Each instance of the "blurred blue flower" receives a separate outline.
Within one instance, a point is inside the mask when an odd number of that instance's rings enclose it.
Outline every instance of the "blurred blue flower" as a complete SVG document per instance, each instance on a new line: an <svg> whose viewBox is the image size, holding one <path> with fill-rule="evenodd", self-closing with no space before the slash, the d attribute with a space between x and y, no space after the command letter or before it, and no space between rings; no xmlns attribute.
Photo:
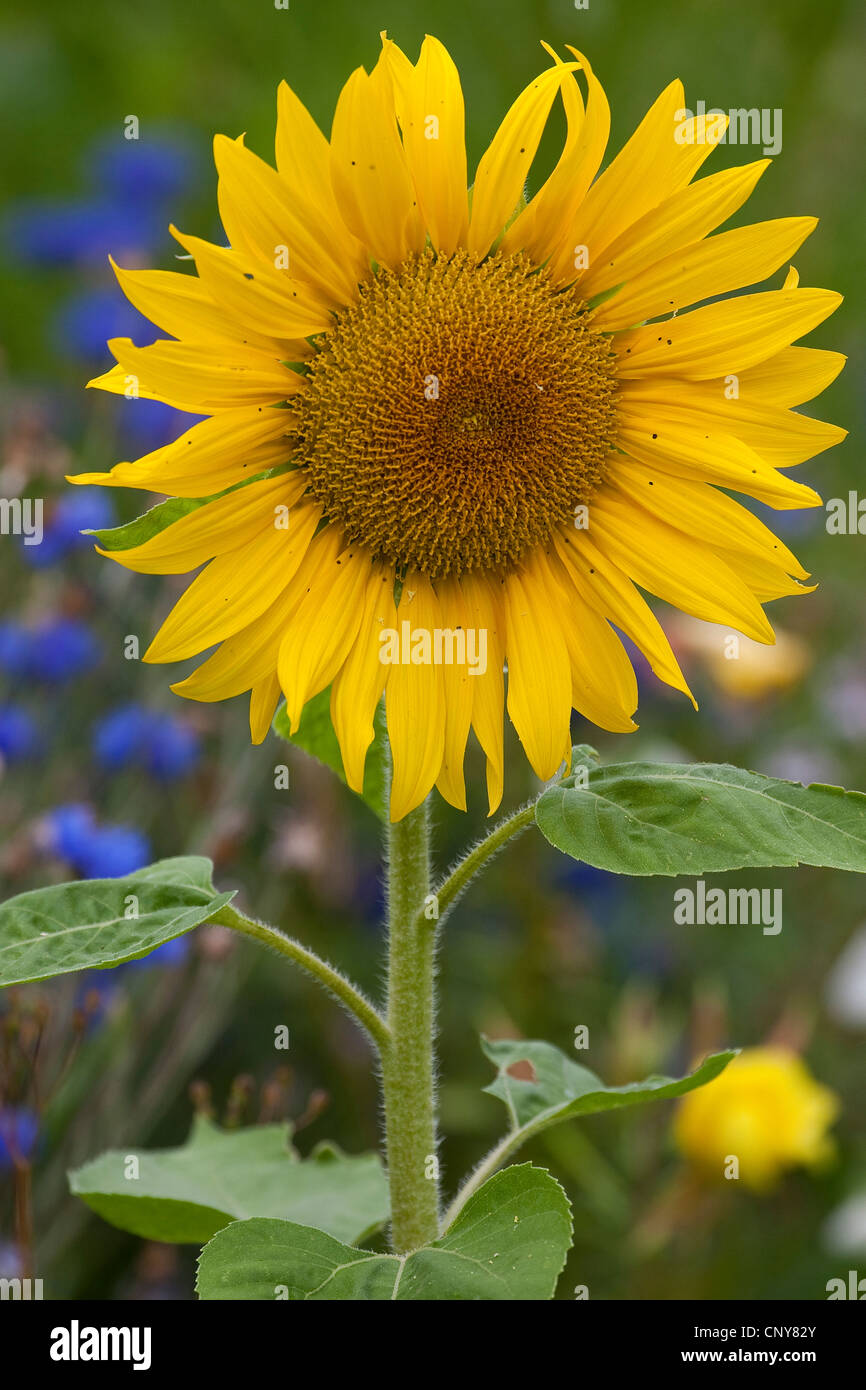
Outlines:
<svg viewBox="0 0 866 1390"><path fill-rule="evenodd" d="M157 967L173 968L182 965L188 957L190 949L190 941L189 934L185 934L163 944L139 959L127 962L123 968L130 970Z"/></svg>
<svg viewBox="0 0 866 1390"><path fill-rule="evenodd" d="M48 821L49 836L52 848L58 856L76 865L86 856L88 842L95 829L95 823L92 811L84 804L68 804L57 807L49 814Z"/></svg>
<svg viewBox="0 0 866 1390"><path fill-rule="evenodd" d="M162 781L171 781L186 775L195 766L200 754L200 741L196 732L188 725L167 715L154 716L146 750L146 766L153 776Z"/></svg>
<svg viewBox="0 0 866 1390"><path fill-rule="evenodd" d="M66 267L86 264L105 267L110 253L122 265L133 259L143 259L152 253L165 236L165 216L162 209L134 204L125 205L112 199L98 197L85 200L58 200L22 201L13 206L3 222L3 239L8 253L18 262L43 267Z"/></svg>
<svg viewBox="0 0 866 1390"><path fill-rule="evenodd" d="M137 703L119 707L101 719L95 727L93 744L96 757L104 768L114 771L135 763L141 759L150 727L151 713Z"/></svg>
<svg viewBox="0 0 866 1390"><path fill-rule="evenodd" d="M25 708L9 703L0 705L0 753L9 762L21 761L33 756L39 749L39 737L36 723Z"/></svg>
<svg viewBox="0 0 866 1390"><path fill-rule="evenodd" d="M122 825L98 825L89 806L71 804L55 808L48 816L49 837L53 849L58 856L66 860L85 878L121 877L147 865L151 858L150 845L146 836L135 828Z"/></svg>
<svg viewBox="0 0 866 1390"><path fill-rule="evenodd" d="M94 733L94 750L99 761L107 770L114 770L135 765L141 766L159 780L170 781L183 776L193 769L200 755L200 737L191 727L169 715L147 710L142 705L130 704L115 709L97 723Z"/></svg>
<svg viewBox="0 0 866 1390"><path fill-rule="evenodd" d="M120 985L115 971L92 970L79 973L75 1001L76 1008L83 1014L86 1034L97 1031L105 1022L114 1003L120 992Z"/></svg>
<svg viewBox="0 0 866 1390"><path fill-rule="evenodd" d="M39 1129L38 1118L35 1112L25 1107L2 1107L0 1111L0 1172L11 1170L17 1160L27 1160L32 1156L38 1137Z"/></svg>
<svg viewBox="0 0 866 1390"><path fill-rule="evenodd" d="M63 558L71 551L78 548L90 548L94 542L92 537L80 534L85 530L101 530L115 525L116 517L114 503L104 488L86 487L69 491L59 499L43 529L43 539L39 546L20 546L24 557L33 568L45 568Z"/></svg>
<svg viewBox="0 0 866 1390"><path fill-rule="evenodd" d="M120 397L116 398L114 419L124 445L129 448L131 458L160 448L174 440L205 417L185 412L159 401L153 401L142 398L130 399Z"/></svg>
<svg viewBox="0 0 866 1390"><path fill-rule="evenodd" d="M31 671L36 678L51 683L62 683L89 670L96 665L100 658L100 647L95 637L85 623L75 619L58 618L50 621L34 631L33 654L31 660Z"/></svg>
<svg viewBox="0 0 866 1390"><path fill-rule="evenodd" d="M146 866L151 860L150 844L146 836L135 828L121 825L112 825L97 828L88 840L85 852L76 866L86 878L103 878L122 877Z"/></svg>
<svg viewBox="0 0 866 1390"><path fill-rule="evenodd" d="M53 339L74 356L98 363L111 358L105 343L114 337L130 337L141 347L153 341L158 331L128 302L117 284L102 288L86 290L65 300L61 305L54 319Z"/></svg>
<svg viewBox="0 0 866 1390"><path fill-rule="evenodd" d="M0 671L11 677L26 676L29 672L29 667L32 649L32 634L20 624L13 621L1 621L0 626Z"/></svg>
<svg viewBox="0 0 866 1390"><path fill-rule="evenodd" d="M11 1241L0 1242L0 1278L24 1278L24 1261L19 1247Z"/></svg>
<svg viewBox="0 0 866 1390"><path fill-rule="evenodd" d="M595 867L579 861L564 859L556 860L554 882L556 887L570 891L596 909L611 905L622 897L625 881L622 876Z"/></svg>
<svg viewBox="0 0 866 1390"><path fill-rule="evenodd" d="M88 153L87 160L93 180L104 191L124 204L166 206L176 201L196 178L196 165L193 152L187 141L173 134L165 134L132 140L112 135L99 140Z"/></svg>
<svg viewBox="0 0 866 1390"><path fill-rule="evenodd" d="M42 681L53 684L61 684L89 670L97 664L101 654L98 642L87 626L81 620L58 617L47 621L37 628L29 629L14 621L0 622L0 671L9 676Z"/></svg>

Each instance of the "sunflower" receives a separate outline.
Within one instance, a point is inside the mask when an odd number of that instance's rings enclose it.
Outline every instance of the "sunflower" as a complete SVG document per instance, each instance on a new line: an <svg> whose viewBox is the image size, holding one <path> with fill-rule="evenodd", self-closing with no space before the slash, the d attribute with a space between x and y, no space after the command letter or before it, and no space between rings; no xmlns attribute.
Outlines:
<svg viewBox="0 0 866 1390"><path fill-rule="evenodd" d="M820 506L818 494L781 471L835 444L845 432L792 410L831 383L845 362L841 354L791 345L835 310L839 294L800 286L792 268L779 288L721 299L780 271L815 226L814 217L782 218L709 235L741 207L771 161L761 159L693 181L724 132L724 120L685 119L682 83L670 83L617 156L600 172L609 133L609 103L587 59L571 47L521 93L500 124L467 191L463 98L457 69L442 44L428 36L414 65L387 36L374 71L355 70L339 96L329 142L287 84L279 86L275 170L236 139L215 137L219 206L227 247L171 230L198 273L113 268L130 302L169 336L145 347L113 339L114 367L89 385L166 403L207 417L164 449L73 480L171 494L176 519L130 549L101 551L133 571L175 574L202 568L157 633L144 660L174 663L217 648L175 691L208 702L249 692L252 740L264 739L282 692L293 731L311 697L330 687L330 708L350 787L359 790L382 696L393 757L392 820L403 818L436 786L449 803L465 810L464 755L471 728L486 756L490 811L503 796L504 706L538 778L549 779L569 754L571 708L609 732L635 729L637 682L620 634L634 642L660 680L694 698L643 590L692 615L772 643L764 602L808 590L798 559L731 491L780 509ZM552 106L560 99L567 119L559 161L532 198L524 190Z"/></svg>

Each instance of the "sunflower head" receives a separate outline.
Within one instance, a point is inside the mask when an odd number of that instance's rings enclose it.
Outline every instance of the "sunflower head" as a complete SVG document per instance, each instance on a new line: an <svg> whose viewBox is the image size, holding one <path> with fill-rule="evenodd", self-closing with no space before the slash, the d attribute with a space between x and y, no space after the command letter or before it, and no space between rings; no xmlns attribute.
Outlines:
<svg viewBox="0 0 866 1390"><path fill-rule="evenodd" d="M659 678L690 696L687 682L643 592L763 643L774 641L762 604L806 589L807 573L782 542L731 491L781 509L819 504L818 494L781 471L834 444L845 432L794 411L836 377L844 358L792 344L835 309L839 295L801 287L790 270L779 287L722 298L765 281L787 263L816 222L795 216L719 232L769 165L766 159L695 179L725 127L682 120L684 89L671 82L623 149L602 169L609 130L609 105L588 60L576 50L553 60L507 111L468 187L463 98L456 68L442 45L428 36L415 64L385 37L376 68L353 72L339 97L329 141L285 83L279 87L275 169L237 141L217 136L218 200L228 247L174 231L197 273L114 269L130 301L168 335L145 348L114 339L115 367L90 385L160 400L207 417L170 446L74 482L136 487L181 498L170 522L110 558L136 571L178 573L202 568L155 637L145 659L174 662L217 648L176 691L209 702L249 692L252 739L264 739L281 693L294 729L308 700L326 688L350 786L361 789L376 707L384 697L393 762L391 818L402 818L436 786L450 803L465 809L464 755L471 730L485 752L490 810L502 799L504 707L539 778L550 778L569 752L572 710L610 731L633 730L638 687L621 634L640 649ZM524 191L550 110L561 100L567 128L559 162L530 199Z"/></svg>

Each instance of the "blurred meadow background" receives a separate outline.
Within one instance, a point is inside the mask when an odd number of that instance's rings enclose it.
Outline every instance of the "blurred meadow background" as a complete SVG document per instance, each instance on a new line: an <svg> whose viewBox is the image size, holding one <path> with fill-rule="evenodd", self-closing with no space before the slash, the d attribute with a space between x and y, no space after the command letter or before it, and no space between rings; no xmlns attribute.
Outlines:
<svg viewBox="0 0 866 1390"><path fill-rule="evenodd" d="M689 106L783 108L783 149L738 221L811 213L822 221L797 258L802 283L842 290L843 308L807 341L849 354L846 373L808 412L848 427L848 441L799 470L828 500L862 486L866 10L855 0L592 0L584 10L567 0L327 0L278 8L268 0L68 5L7 0L0 28L0 412L0 496L45 498L44 544L0 536L0 889L3 897L64 878L121 874L151 859L189 851L211 855L220 887L237 887L250 910L286 927L377 991L382 947L379 825L327 772L271 736L260 749L249 747L245 706L187 705L167 689L181 674L124 657L125 639L137 635L142 651L186 582L131 575L96 556L81 530L127 520L155 500L142 493L70 489L63 476L138 456L178 435L190 418L163 406L83 391L85 381L111 364L104 340L119 334L144 344L159 335L124 302L108 264L177 268L168 223L219 241L211 135L243 133L256 153L272 159L276 85L286 77L327 132L338 91L354 66L374 64L383 28L415 58L425 31L445 41L460 67L467 104L470 170L514 97L547 61L538 41L584 48L611 99L613 153L674 75L683 79ZM590 1049L574 1056L613 1083L683 1069L713 1047L781 1042L802 1052L814 1076L839 1096L834 1160L818 1173L792 1172L768 1193L696 1177L672 1141L670 1104L550 1130L525 1155L554 1169L575 1205L576 1239L559 1297L585 1283L593 1299L823 1298L826 1280L866 1266L866 900L857 876L808 870L732 876L736 886L783 888L784 928L774 937L755 926L676 926L672 880L631 881L572 865L534 835L524 837L471 891L447 926L440 962L442 1165L449 1190L494 1141L504 1121L477 1035L541 1037L569 1051L577 1025L589 1027ZM353 1153L377 1144L378 1112L371 1053L353 1025L311 983L219 929L202 929L126 967L6 992L0 1000L0 1276L32 1266L50 1298L189 1298L195 1250L147 1244L105 1226L67 1192L65 1170L105 1149L179 1144L198 1110L232 1127L287 1117L304 1154L326 1136ZM774 517L820 586L810 598L773 605L780 646L723 659L724 634L669 615L674 642L701 704L700 714L641 669L640 732L628 738L605 735L575 719L575 740L593 743L606 759L724 760L779 776L866 788L866 663L862 536L828 534L823 510ZM441 866L485 823L483 766L469 750L470 814L434 807ZM511 737L505 810L531 793L534 781ZM721 146L704 171L760 158L761 149ZM531 185L555 159L561 116L556 112ZM275 789L274 767L290 764L290 789ZM291 1031L289 1052L273 1050L278 1024ZM138 118L139 140L124 138L130 114Z"/></svg>

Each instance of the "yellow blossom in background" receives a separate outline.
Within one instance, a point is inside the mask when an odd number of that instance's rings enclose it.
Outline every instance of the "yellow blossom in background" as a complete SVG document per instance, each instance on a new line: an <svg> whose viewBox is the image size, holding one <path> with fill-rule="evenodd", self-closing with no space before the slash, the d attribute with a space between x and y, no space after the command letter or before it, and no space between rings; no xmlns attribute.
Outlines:
<svg viewBox="0 0 866 1390"><path fill-rule="evenodd" d="M739 700L762 700L790 689L801 681L812 665L812 654L806 642L796 634L775 626L775 645L769 646L726 628L677 615L668 626L673 647L680 659L687 655L702 661L715 685L726 694Z"/></svg>
<svg viewBox="0 0 866 1390"><path fill-rule="evenodd" d="M748 1049L739 1055L716 1080L686 1096L678 1107L674 1125L674 1140L683 1155L710 1176L724 1181L726 1168L732 1158L738 1159L739 1179L752 1189L760 1192L773 1186L787 1169L803 1166L815 1168L827 1162L834 1154L834 1144L827 1132L840 1109L836 1093L814 1080L803 1060L795 1053L780 1047L768 1046Z"/></svg>

